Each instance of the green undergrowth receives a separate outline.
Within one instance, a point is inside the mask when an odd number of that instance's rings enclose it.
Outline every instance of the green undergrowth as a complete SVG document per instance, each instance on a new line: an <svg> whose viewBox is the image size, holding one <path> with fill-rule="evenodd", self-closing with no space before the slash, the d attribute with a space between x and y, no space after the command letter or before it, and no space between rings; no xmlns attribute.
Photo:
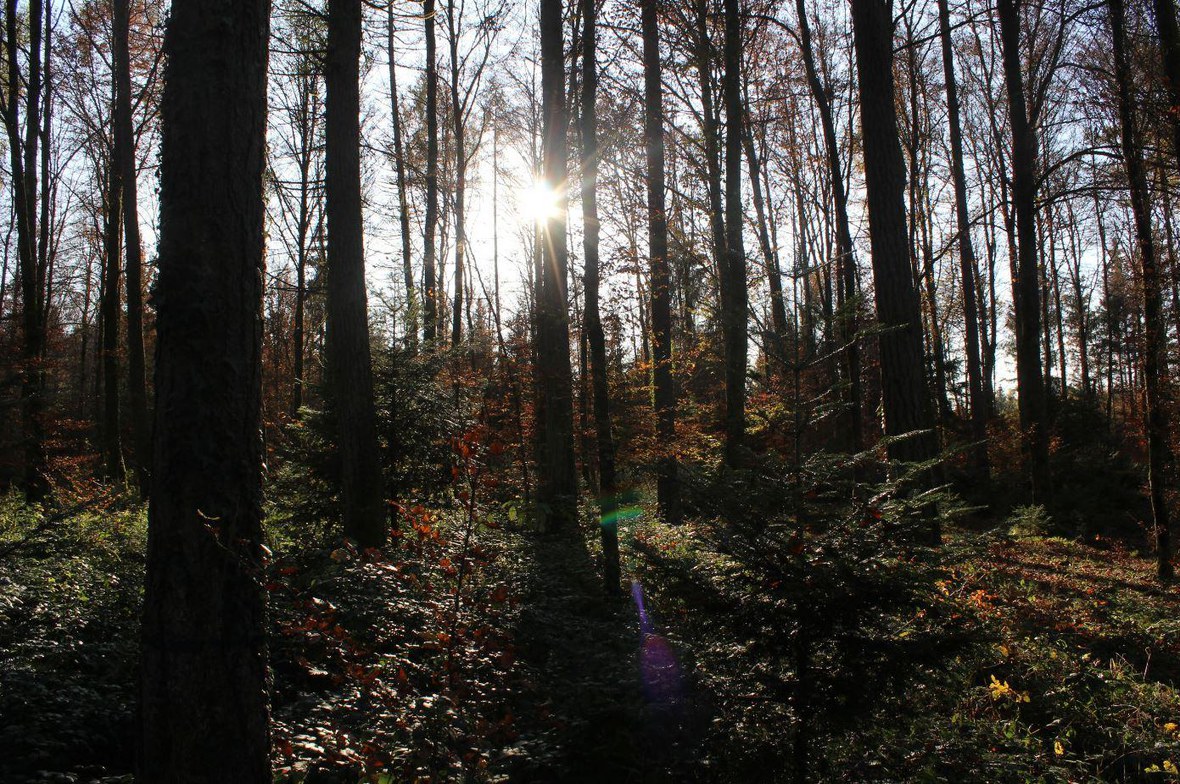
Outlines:
<svg viewBox="0 0 1180 784"><path fill-rule="evenodd" d="M1151 557L1113 539L1054 539L999 523L995 534L956 529L949 499L900 494L842 493L835 484L799 482L775 489L772 502L727 516L704 499L730 497L724 476L697 487L696 518L682 526L664 526L648 514L623 522L624 584L615 596L603 592L592 509L586 509L580 533L540 536L527 528L516 502L465 505L459 492L448 508L402 507L395 537L382 551L361 552L327 538L303 541L288 518L273 519L266 588L271 598L274 762L277 780L293 782L792 781L801 770L808 781L1021 782L1180 782L1180 603L1176 588L1154 582ZM132 768L133 710L145 525L143 509L110 501L100 510L48 518L9 497L0 502L0 781L125 781ZM929 549L916 541L933 515L947 523L943 548Z"/></svg>

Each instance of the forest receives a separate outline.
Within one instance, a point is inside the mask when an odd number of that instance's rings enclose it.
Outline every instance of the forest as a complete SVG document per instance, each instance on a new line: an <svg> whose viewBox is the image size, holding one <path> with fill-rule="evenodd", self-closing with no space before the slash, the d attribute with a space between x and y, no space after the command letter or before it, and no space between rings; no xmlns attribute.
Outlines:
<svg viewBox="0 0 1180 784"><path fill-rule="evenodd" d="M1180 585L1175 581L1180 342L1180 25L1174 0L4 0L0 38L0 782L391 784L449 782L1180 782Z"/></svg>

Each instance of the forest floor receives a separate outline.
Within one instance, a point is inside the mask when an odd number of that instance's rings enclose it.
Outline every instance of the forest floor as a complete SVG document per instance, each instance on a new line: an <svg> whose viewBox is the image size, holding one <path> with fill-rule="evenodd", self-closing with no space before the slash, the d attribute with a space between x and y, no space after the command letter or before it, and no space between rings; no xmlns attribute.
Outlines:
<svg viewBox="0 0 1180 784"><path fill-rule="evenodd" d="M610 597L601 588L591 520L585 538L541 536L520 529L506 510L470 516L415 507L401 535L381 552L358 553L348 548L283 548L271 566L274 753L279 780L306 782L411 781L616 782L780 780L790 768L791 724L766 725L767 705L726 696L710 663L726 660L726 672L759 672L767 662L702 634L655 584ZM957 642L894 694L865 698L864 723L814 740L813 781L1180 781L1180 591L1154 582L1150 557L1105 538L1082 541L956 531L929 599L957 630ZM129 781L144 515L137 507L114 507L45 524L10 499L0 515L0 778L15 782ZM630 522L623 540L667 534L643 519ZM628 572L647 574L630 548Z"/></svg>

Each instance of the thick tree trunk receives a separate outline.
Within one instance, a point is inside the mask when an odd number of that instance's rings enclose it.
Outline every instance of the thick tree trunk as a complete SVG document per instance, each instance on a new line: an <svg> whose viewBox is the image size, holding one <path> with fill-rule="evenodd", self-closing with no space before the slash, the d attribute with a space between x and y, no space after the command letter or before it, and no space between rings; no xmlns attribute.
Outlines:
<svg viewBox="0 0 1180 784"><path fill-rule="evenodd" d="M423 8L424 12L426 59L426 130L427 136L426 185L426 199L424 219L424 256L423 283L424 287L423 318L424 340L429 350L436 340L438 317L438 295L436 277L436 240L439 216L438 174L439 164L438 87L437 59L435 25L436 21L435 0L424 0Z"/></svg>
<svg viewBox="0 0 1180 784"><path fill-rule="evenodd" d="M746 380L748 361L748 295L747 266L744 244L744 217L742 201L742 145L745 114L742 98L741 81L742 23L740 0L725 0L725 25L723 90L726 114L725 159L726 262L720 271L722 326L725 350L725 462L732 467L744 463Z"/></svg>
<svg viewBox="0 0 1180 784"><path fill-rule="evenodd" d="M542 183L552 191L556 207L545 219L541 234L542 259L537 316L538 397L537 407L540 429L538 494L547 530L573 530L577 517L577 478L573 432L573 393L567 296L568 260L566 221L567 132L568 122L565 98L565 76L561 0L541 0L542 111L543 119Z"/></svg>
<svg viewBox="0 0 1180 784"><path fill-rule="evenodd" d="M1013 294L1016 328L1018 402L1033 503L1045 503L1051 498L1046 393L1041 361L1040 336L1040 283L1038 271L1038 251L1035 215L1037 141L1035 131L1029 122L1025 100L1020 47L1020 0L998 0L997 6L1012 138L1011 175L1017 249L1013 279Z"/></svg>
<svg viewBox="0 0 1180 784"><path fill-rule="evenodd" d="M1153 0L1154 14L1161 45L1163 66L1167 84L1170 103L1170 116L1172 120L1173 146L1173 153L1180 163L1180 25L1178 27L1174 0Z"/></svg>
<svg viewBox="0 0 1180 784"><path fill-rule="evenodd" d="M675 453L676 395L673 374L673 356L667 226L665 203L665 152L663 134L663 90L658 21L658 0L640 0L643 49L645 98L645 135L646 151L651 313L650 322L657 440L662 453L659 460L657 488L659 510L666 522L680 523L681 508L677 461Z"/></svg>
<svg viewBox="0 0 1180 784"><path fill-rule="evenodd" d="M960 276L963 299L965 345L971 430L971 437L976 443L971 452L971 464L978 476L986 479L990 473L987 444L987 417L990 407L985 398L979 341L979 323L976 284L977 268L971 234L967 185L964 166L963 146L957 81L955 71L948 0L938 0L941 47L946 95L951 153L951 166L955 195L956 225L960 259Z"/></svg>
<svg viewBox="0 0 1180 784"><path fill-rule="evenodd" d="M878 317L884 329L879 338L885 432L890 437L914 434L890 444L889 454L892 459L919 462L936 457L938 446L924 370L922 325L920 305L910 262L904 201L906 174L898 135L893 74L893 31L890 4L887 0L852 0L852 15L860 96L871 247Z"/></svg>
<svg viewBox="0 0 1180 784"><path fill-rule="evenodd" d="M615 466L615 452L610 411L611 406L605 340L600 311L599 293L600 271L599 241L600 229L597 200L598 157L597 126L597 0L582 0L583 32L583 78L581 100L581 130L582 164L581 200L584 231L585 293L584 327L588 347L598 463L599 486L600 532L603 551L604 586L608 592L618 592L620 575L618 540L618 491Z"/></svg>
<svg viewBox="0 0 1180 784"><path fill-rule="evenodd" d="M143 625L140 709L142 744L138 780L144 782L247 782L270 784L265 607L261 519L262 515L261 363L267 55L269 7L267 0L174 0L165 38L166 66L162 110L159 271L157 288L156 416Z"/></svg>
<svg viewBox="0 0 1180 784"><path fill-rule="evenodd" d="M394 149L394 162L396 174L403 270L403 280L406 293L406 309L405 326L407 347L412 351L416 350L418 342L418 300L415 288L412 261L409 208L407 191L405 158L397 81L395 50L395 31L394 2L389 2L387 6L388 71L390 86L390 103Z"/></svg>
<svg viewBox="0 0 1180 784"><path fill-rule="evenodd" d="M37 194L36 171L41 109L41 51L43 8L40 0L28 0L28 74L22 73L18 27L18 0L7 0L5 21L5 44L9 85L25 84L25 120L22 133L19 89L6 90L4 118L9 146L12 192L16 220L21 303L22 347L21 408L24 461L24 487L26 498L34 503L44 500L49 494L48 468L45 451L43 414L46 379L44 367L46 340L44 317L44 272L39 260L37 233Z"/></svg>
<svg viewBox="0 0 1180 784"><path fill-rule="evenodd" d="M1128 180L1141 266L1142 303L1144 320L1144 358L1145 408L1148 445L1148 477L1157 549L1157 569L1160 580L1172 579L1173 572L1166 491L1170 428L1166 383L1166 328L1162 312L1161 275L1158 268L1151 222L1151 206L1140 138L1135 124L1130 57L1126 40L1124 0L1108 0L1115 65L1116 86L1118 93L1122 153Z"/></svg>
<svg viewBox="0 0 1180 784"><path fill-rule="evenodd" d="M114 160L121 187L121 204L126 258L125 278L127 317L128 393L133 447L133 468L140 491L146 496L148 488L150 456L150 436L143 328L144 313L142 248L138 215L137 171L132 110L129 43L130 27L129 0L113 0L113 62L115 81L114 133Z"/></svg>
<svg viewBox="0 0 1180 784"><path fill-rule="evenodd" d="M338 426L341 473L342 515L345 533L366 548L384 543L386 514L383 505L383 482L380 470L373 391L367 307L360 173L360 120L359 67L362 27L362 0L329 0L327 56L325 61L326 107L326 211L328 235L327 306L327 363Z"/></svg>

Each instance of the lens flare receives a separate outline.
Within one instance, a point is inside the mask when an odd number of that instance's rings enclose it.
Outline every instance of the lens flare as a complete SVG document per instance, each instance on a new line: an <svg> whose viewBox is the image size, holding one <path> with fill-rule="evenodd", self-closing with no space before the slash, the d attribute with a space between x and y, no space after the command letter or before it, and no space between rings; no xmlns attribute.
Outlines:
<svg viewBox="0 0 1180 784"><path fill-rule="evenodd" d="M544 181L538 180L521 193L519 203L522 214L539 224L559 216L561 207L561 196L560 191Z"/></svg>
<svg viewBox="0 0 1180 784"><path fill-rule="evenodd" d="M649 703L669 707L680 706L682 691L681 671L673 648L664 636L657 633L645 605L642 587L638 580L631 583L631 592L638 614L641 640L640 657L640 670L644 694Z"/></svg>

